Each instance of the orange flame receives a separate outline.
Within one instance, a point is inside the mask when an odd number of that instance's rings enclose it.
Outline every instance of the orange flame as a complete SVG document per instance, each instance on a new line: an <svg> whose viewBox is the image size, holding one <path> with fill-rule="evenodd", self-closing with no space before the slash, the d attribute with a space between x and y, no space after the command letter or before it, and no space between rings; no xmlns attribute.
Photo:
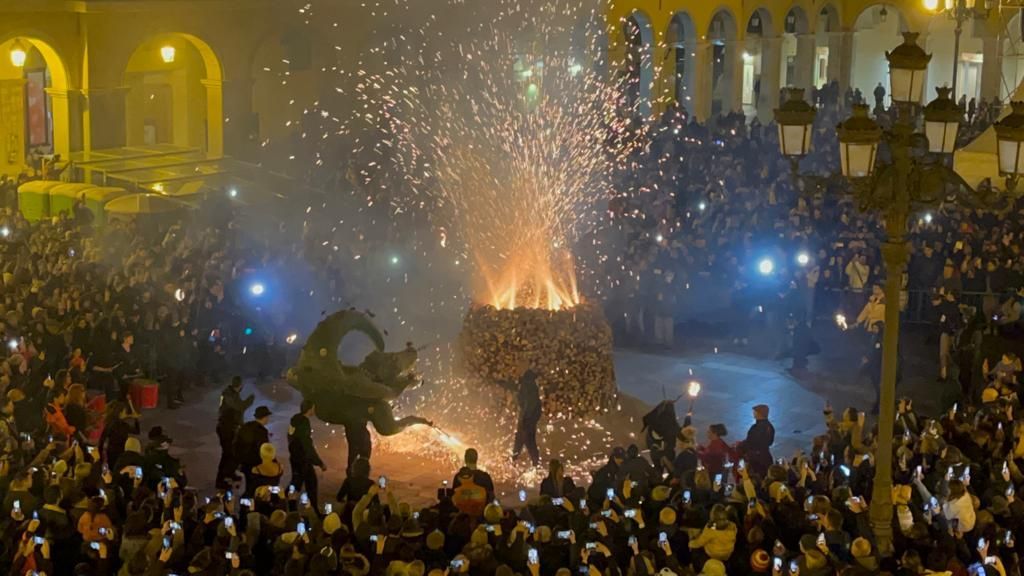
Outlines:
<svg viewBox="0 0 1024 576"><path fill-rule="evenodd" d="M517 255L506 259L500 268L482 263L479 267L484 276L486 291L483 301L500 310L519 308L537 308L555 311L573 308L582 302L578 289L573 259L570 253L563 251L561 256L557 256L546 249L523 249Z"/></svg>

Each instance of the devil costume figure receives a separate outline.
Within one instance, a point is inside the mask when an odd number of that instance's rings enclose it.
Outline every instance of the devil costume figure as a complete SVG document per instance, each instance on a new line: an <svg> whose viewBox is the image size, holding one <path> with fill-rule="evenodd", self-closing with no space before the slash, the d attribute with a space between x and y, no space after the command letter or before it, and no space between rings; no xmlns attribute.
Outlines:
<svg viewBox="0 0 1024 576"><path fill-rule="evenodd" d="M414 424L432 425L428 420L414 415L395 420L390 403L409 387L417 383L417 377L413 372L418 352L410 345L398 352L384 352L385 344L382 334L366 314L352 310L343 310L330 315L319 323L304 345L297 363L289 372L289 383L307 399L315 404L317 417L326 422L343 426L348 444L348 468L360 456L369 460L372 449L370 434L366 426L371 422L376 431L383 436L395 435ZM352 330L363 333L370 338L376 348L357 366L347 366L337 359L337 350L344 337Z"/></svg>

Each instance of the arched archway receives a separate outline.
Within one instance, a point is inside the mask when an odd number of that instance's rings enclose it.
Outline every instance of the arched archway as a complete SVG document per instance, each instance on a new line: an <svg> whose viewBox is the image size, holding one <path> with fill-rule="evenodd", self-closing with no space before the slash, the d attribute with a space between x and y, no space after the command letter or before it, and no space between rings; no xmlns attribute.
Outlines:
<svg viewBox="0 0 1024 576"><path fill-rule="evenodd" d="M742 56L742 86L741 101L745 115L749 117L759 113L766 103L764 89L768 83L763 83L764 73L770 73L771 50L764 44L773 40L775 31L770 12L764 8L757 8L750 16L747 21L744 48ZM768 103L769 113L772 106Z"/></svg>
<svg viewBox="0 0 1024 576"><path fill-rule="evenodd" d="M672 85L672 96L674 102L689 109L689 104L692 100L694 92L694 67L693 63L694 49L698 35L692 19L687 12L676 12L670 21L666 35L666 39L669 50L666 55L665 73L670 75L673 80Z"/></svg>
<svg viewBox="0 0 1024 576"><path fill-rule="evenodd" d="M653 81L652 52L653 46L653 33L649 17L642 11L636 10L622 23L626 49L625 70L626 74L625 79L626 109L628 114L643 119L649 118L651 114L651 92Z"/></svg>
<svg viewBox="0 0 1024 576"><path fill-rule="evenodd" d="M130 146L172 144L201 150L211 157L220 157L224 154L223 117L223 80L221 64L213 49L203 40L193 35L184 33L171 33L150 37L139 45L128 60L124 74L125 84L128 88L125 106L126 143Z"/></svg>
<svg viewBox="0 0 1024 576"><path fill-rule="evenodd" d="M851 88L860 91L864 102L873 108L876 103L874 94L880 84L885 92L881 105L888 106L890 101L888 73L888 65L885 55L885 51L890 51L903 42L901 33L907 29L906 21L903 15L896 6L889 4L875 4L864 9L858 16L854 24L852 56Z"/></svg>
<svg viewBox="0 0 1024 576"><path fill-rule="evenodd" d="M999 99L1003 102L1010 100L1017 93L1017 89L1024 83L1024 19L1018 11L1006 21L1002 36L1000 49L1001 55L1001 76L999 90Z"/></svg>
<svg viewBox="0 0 1024 576"><path fill-rule="evenodd" d="M800 6L793 6L787 13L784 19L783 26L780 68L780 86L793 86L805 88L810 84L811 66L811 52L813 48L813 38L808 38L809 28L809 21L805 11Z"/></svg>
<svg viewBox="0 0 1024 576"><path fill-rule="evenodd" d="M819 11L814 30L815 37L814 42L815 52L812 82L814 86L819 88L833 80L838 80L838 67L832 65L832 58L838 59L838 53L841 47L833 44L838 40L836 33L840 32L839 10L832 4L825 4Z"/></svg>
<svg viewBox="0 0 1024 576"><path fill-rule="evenodd" d="M0 104L4 111L0 116L0 128L5 136L0 141L0 173L17 174L29 166L40 167L39 157L57 153L66 160L71 152L71 128L68 95L70 84L68 72L64 62L52 44L33 34L7 36L0 40Z"/></svg>
<svg viewBox="0 0 1024 576"><path fill-rule="evenodd" d="M937 14L929 20L927 30L927 40L923 48L932 55L928 68L928 85L954 87L954 99L964 97L968 100L981 97L981 79L984 48L982 37L975 34L976 27L968 20L962 28L959 41L958 54L953 54L956 41L955 22L943 14ZM926 99L932 97L934 93L924 95ZM954 76L957 82L954 86Z"/></svg>
<svg viewBox="0 0 1024 576"><path fill-rule="evenodd" d="M707 36L712 50L709 66L711 67L711 114L712 118L732 110L734 103L734 88L737 26L734 16L727 9L720 9L715 13L710 22Z"/></svg>

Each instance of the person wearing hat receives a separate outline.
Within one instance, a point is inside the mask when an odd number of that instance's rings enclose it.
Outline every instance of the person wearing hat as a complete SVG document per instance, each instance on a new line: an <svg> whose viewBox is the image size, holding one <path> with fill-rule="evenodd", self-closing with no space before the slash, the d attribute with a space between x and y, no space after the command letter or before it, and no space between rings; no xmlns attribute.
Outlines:
<svg viewBox="0 0 1024 576"><path fill-rule="evenodd" d="M313 508L318 510L318 480L316 475L315 466L326 471L326 467L316 451L312 436L310 418L315 415L315 406L312 401L304 399L301 404L299 413L295 414L291 419L288 431L288 445L292 476L291 484L299 491L305 490Z"/></svg>
<svg viewBox="0 0 1024 576"><path fill-rule="evenodd" d="M748 431L746 438L737 445L737 451L745 459L750 472L760 476L764 476L773 462L772 454L770 449L774 442L775 434L775 428L768 419L769 415L769 406L761 404L753 407L753 414L755 422Z"/></svg>
<svg viewBox="0 0 1024 576"><path fill-rule="evenodd" d="M425 547L419 555L425 563L427 570L441 569L442 570L448 568L448 558L445 552L445 533L437 529L435 529L425 536Z"/></svg>
<svg viewBox="0 0 1024 576"><path fill-rule="evenodd" d="M771 568L771 564L772 560L767 551L760 549L755 549L750 556L750 564L751 572L757 574L764 574L769 572Z"/></svg>
<svg viewBox="0 0 1024 576"><path fill-rule="evenodd" d="M148 433L148 441L144 453L145 463L144 467L146 474L145 481L150 487L154 487L165 478L174 478L180 486L186 486L187 482L184 475L184 468L179 460L169 454L169 449L172 439L165 434L161 426L153 426Z"/></svg>
<svg viewBox="0 0 1024 576"><path fill-rule="evenodd" d="M613 448L606 463L592 474L592 480L587 492L587 497L591 506L595 506L606 498L608 488L615 488L615 481L618 476L620 468L625 460L626 456L626 451L622 447L618 446Z"/></svg>
<svg viewBox="0 0 1024 576"><path fill-rule="evenodd" d="M260 450L262 445L270 442L270 437L267 425L272 414L268 407L262 405L257 407L254 413L254 419L243 424L239 429L234 441L234 459L239 463L246 478L247 487L251 480L251 469L261 463Z"/></svg>
<svg viewBox="0 0 1024 576"><path fill-rule="evenodd" d="M217 469L216 486L221 489L227 488L237 472L238 463L235 458L234 447L235 438L244 420L244 413L254 401L254 395L251 394L243 400L240 394L243 384L241 376L234 376L231 382L221 395L218 413L218 421L216 429L221 449L221 455Z"/></svg>
<svg viewBox="0 0 1024 576"><path fill-rule="evenodd" d="M726 568L724 563L725 562L714 558L710 558L705 562L699 576L726 576Z"/></svg>
<svg viewBox="0 0 1024 576"><path fill-rule="evenodd" d="M852 541L850 549L850 553L854 560L854 564L871 571L873 573L878 571L879 567L879 559L873 554L871 542L861 536ZM800 545L803 546L803 540Z"/></svg>
<svg viewBox="0 0 1024 576"><path fill-rule="evenodd" d="M798 560L799 572L800 576L829 576L832 572L827 556L817 547L817 537L810 534L804 534L799 541L799 548L802 554Z"/></svg>

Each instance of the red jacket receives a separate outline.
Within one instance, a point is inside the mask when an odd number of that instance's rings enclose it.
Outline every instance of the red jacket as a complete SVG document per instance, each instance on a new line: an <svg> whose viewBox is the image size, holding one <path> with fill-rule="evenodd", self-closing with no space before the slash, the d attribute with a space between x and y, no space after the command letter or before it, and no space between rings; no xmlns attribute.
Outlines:
<svg viewBox="0 0 1024 576"><path fill-rule="evenodd" d="M50 432L54 435L63 435L67 441L76 432L75 428L68 423L62 409L54 403L49 403L44 410L44 418L48 426Z"/></svg>
<svg viewBox="0 0 1024 576"><path fill-rule="evenodd" d="M712 478L715 474L724 473L724 465L726 458L733 459L733 453L731 448L720 438L711 441L707 447L698 447L698 456Z"/></svg>

